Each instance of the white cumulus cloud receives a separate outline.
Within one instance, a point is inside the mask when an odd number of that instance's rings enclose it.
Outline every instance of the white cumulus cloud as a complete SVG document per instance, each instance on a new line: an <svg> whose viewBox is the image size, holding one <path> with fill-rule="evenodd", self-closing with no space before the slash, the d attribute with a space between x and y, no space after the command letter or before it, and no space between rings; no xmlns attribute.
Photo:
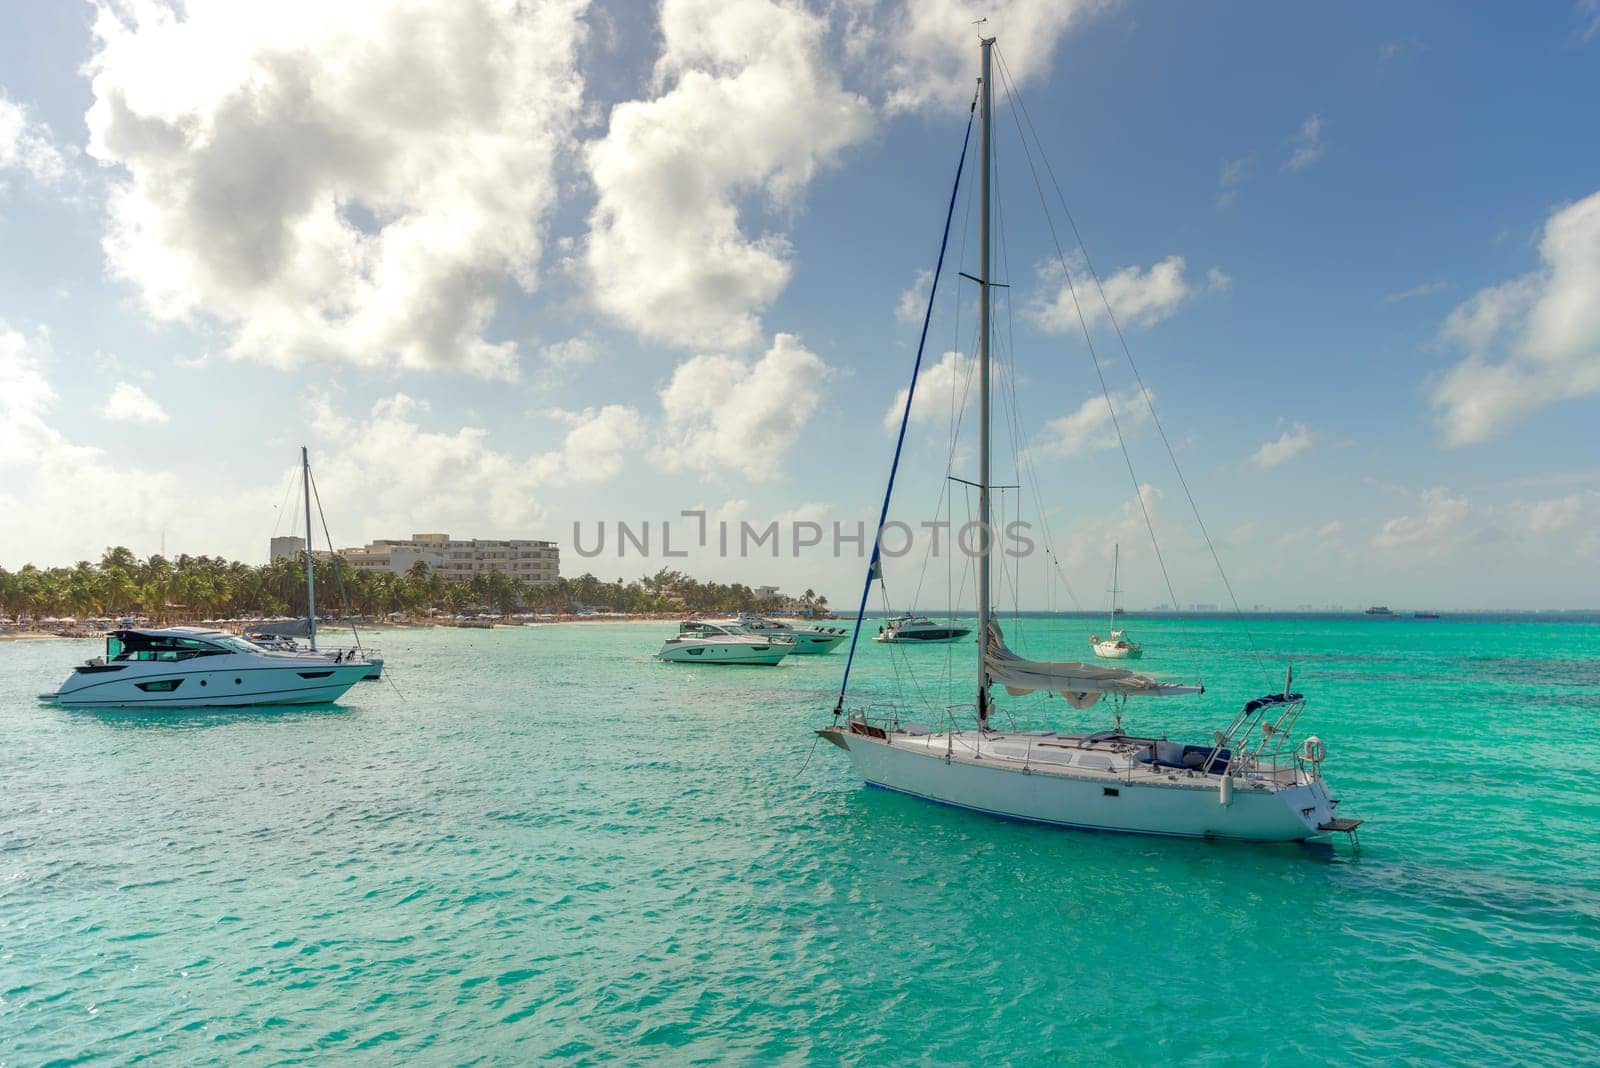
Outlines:
<svg viewBox="0 0 1600 1068"><path fill-rule="evenodd" d="M534 496L539 480L535 463L491 446L489 431L468 425L449 430L431 429L431 405L402 392L375 401L362 416L350 417L338 411L330 395L311 398L311 424L317 428L318 443L312 454L319 490L334 522L336 537L373 536L350 532L357 523L375 531L466 528L499 531L525 529L545 514Z"/></svg>
<svg viewBox="0 0 1600 1068"><path fill-rule="evenodd" d="M898 0L881 6L859 6L847 37L847 47L872 78L886 87L885 108L891 113L926 108L964 108L972 98L979 61L978 31L997 38L1009 75L1019 87L1048 75L1057 43L1068 31L1115 5L1111 0L995 0L978 8L966 0ZM979 16L986 20L980 27L973 24ZM996 82L1004 85L997 69Z"/></svg>
<svg viewBox="0 0 1600 1068"><path fill-rule="evenodd" d="M51 422L58 395L48 379L50 340L44 331L29 338L0 321L0 563L13 568L29 561L44 566L97 557L111 539L131 542L141 536L154 540L171 516L185 490L181 481L168 472L141 469L135 477L100 449L72 442Z"/></svg>
<svg viewBox="0 0 1600 1068"><path fill-rule="evenodd" d="M1231 289L1232 278L1216 267L1209 269L1205 284L1191 283L1186 276L1186 260L1180 255L1171 255L1145 269L1132 264L1102 278L1104 300L1080 258L1069 264L1069 271L1064 273L1058 261L1045 261L1038 266L1037 274L1046 291L1033 296L1024 311L1043 331L1066 332L1078 329L1080 307L1083 321L1091 331L1107 320L1107 308L1121 327L1150 327L1174 314L1181 305L1203 293L1223 293Z"/></svg>
<svg viewBox="0 0 1600 1068"><path fill-rule="evenodd" d="M227 328L230 355L286 366L316 357L510 377L516 373L517 346L485 336L499 294L509 278L528 291L537 283L544 220L555 199L554 159L570 142L583 83L574 66L584 0L415 0L399 5L370 0L293 0L264 6L207 0L102 5L93 24L98 50L89 62L94 101L87 115L92 156L116 168L104 249L112 272L136 287L146 312L162 321L202 318Z"/></svg>
<svg viewBox="0 0 1600 1068"><path fill-rule="evenodd" d="M1315 436L1304 423L1297 423L1286 430L1276 439L1262 444L1250 459L1255 465L1264 469L1276 467L1293 459L1308 450L1315 443Z"/></svg>
<svg viewBox="0 0 1600 1068"><path fill-rule="evenodd" d="M952 404L961 406L973 381L975 360L955 351L948 351L935 363L923 367L917 376L916 391L910 418L913 423L925 421L937 417L948 417ZM883 423L886 429L897 430L903 417L909 389L901 388L885 412Z"/></svg>
<svg viewBox="0 0 1600 1068"><path fill-rule="evenodd" d="M1415 514L1406 514L1387 521L1373 540L1375 545L1385 549L1397 549L1432 544L1450 537L1467 518L1470 511L1470 504L1465 498L1454 495L1447 488L1438 487L1423 491L1419 499L1420 510Z"/></svg>
<svg viewBox="0 0 1600 1068"><path fill-rule="evenodd" d="M1599 191L1550 215L1539 246L1541 265L1529 274L1483 289L1453 310L1441 330L1440 339L1466 351L1466 358L1446 372L1433 389L1432 400L1447 445L1482 443L1552 403L1600 394L1600 275L1600 195Z"/></svg>
<svg viewBox="0 0 1600 1068"><path fill-rule="evenodd" d="M1301 126L1293 141L1293 147L1290 155L1283 164L1284 170L1297 171L1302 170L1310 166L1323 156L1327 147L1322 134L1323 118L1318 114L1313 114Z"/></svg>
<svg viewBox="0 0 1600 1068"><path fill-rule="evenodd" d="M587 165L597 193L584 254L597 307L643 337L675 345L743 349L761 338L760 314L781 292L791 276L790 245L780 232L750 233L741 214L749 198L792 211L815 172L871 131L871 111L865 99L844 89L828 58L827 24L822 17L778 0L663 0L660 11L662 50L655 69L659 95L613 107L606 135L586 147Z"/></svg>
<svg viewBox="0 0 1600 1068"><path fill-rule="evenodd" d="M536 353L538 368L533 378L537 388L548 389L568 381L583 368L591 364L598 358L600 350L596 341L588 335L580 335L540 347Z"/></svg>
<svg viewBox="0 0 1600 1068"><path fill-rule="evenodd" d="M1047 422L1035 446L1042 456L1066 456L1115 447L1117 440L1111 409L1104 395L1095 395L1086 399L1076 410ZM1124 434L1149 423L1149 406L1136 388L1125 393L1112 395L1111 403L1116 413L1116 423Z"/></svg>
<svg viewBox="0 0 1600 1068"><path fill-rule="evenodd" d="M557 484L606 482L621 474L629 457L641 451L647 441L646 423L635 408L614 403L598 409L586 409L578 413L552 413L568 423L570 427L559 449L536 457L533 464L533 475L539 482Z"/></svg>
<svg viewBox="0 0 1600 1068"><path fill-rule="evenodd" d="M693 470L708 474L738 472L753 480L768 480L781 475L788 452L819 403L829 368L819 357L804 348L796 336L779 333L765 355L752 362L728 355L698 355L682 362L660 395L664 424L658 459L669 470Z"/></svg>
<svg viewBox="0 0 1600 1068"><path fill-rule="evenodd" d="M911 286L901 292L895 308L895 317L899 322L909 325L915 324L920 325L925 318L932 278L932 270L926 269L919 271Z"/></svg>
<svg viewBox="0 0 1600 1068"><path fill-rule="evenodd" d="M66 157L58 147L48 127L32 118L29 107L12 100L0 87L0 175L9 170L18 171L40 182L55 182L64 177L68 170Z"/></svg>
<svg viewBox="0 0 1600 1068"><path fill-rule="evenodd" d="M161 424L169 421L169 416L160 404L137 385L124 381L116 384L100 411L103 418L113 421L147 424Z"/></svg>

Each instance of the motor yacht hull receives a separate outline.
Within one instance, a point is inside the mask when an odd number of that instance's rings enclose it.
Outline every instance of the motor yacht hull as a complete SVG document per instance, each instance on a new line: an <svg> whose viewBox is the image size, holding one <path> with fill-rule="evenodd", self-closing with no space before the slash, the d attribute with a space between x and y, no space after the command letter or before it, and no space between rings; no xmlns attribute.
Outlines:
<svg viewBox="0 0 1600 1068"><path fill-rule="evenodd" d="M1288 787L1233 777L1229 788L1223 787L1224 776L1150 770L1133 774L1025 766L1015 760L982 756L987 739L972 749L973 732L960 735L966 742L952 748L943 734L907 738L891 733L880 739L831 727L823 736L847 750L856 769L868 785L1002 818L1067 828L1176 837L1237 840L1254 842L1301 841L1326 835L1319 827L1335 818L1332 804L1320 778ZM957 749L947 760L947 748Z"/></svg>
<svg viewBox="0 0 1600 1068"><path fill-rule="evenodd" d="M794 646L790 655L817 655L829 653L845 640L846 634L835 634L797 630L783 635L793 640Z"/></svg>
<svg viewBox="0 0 1600 1068"><path fill-rule="evenodd" d="M718 665L777 665L790 653L790 647L768 643L705 642L693 643L669 643L658 654L660 659L667 662Z"/></svg>
<svg viewBox="0 0 1600 1068"><path fill-rule="evenodd" d="M259 706L322 704L334 702L372 670L370 663L335 664L319 657L283 657L281 663L263 666L262 657L231 654L180 662L143 661L78 669L55 694L41 696L65 708L229 708Z"/></svg>
<svg viewBox="0 0 1600 1068"><path fill-rule="evenodd" d="M902 633L894 631L886 631L873 637L876 642L888 644L947 644L962 640L971 632L962 627L938 631Z"/></svg>

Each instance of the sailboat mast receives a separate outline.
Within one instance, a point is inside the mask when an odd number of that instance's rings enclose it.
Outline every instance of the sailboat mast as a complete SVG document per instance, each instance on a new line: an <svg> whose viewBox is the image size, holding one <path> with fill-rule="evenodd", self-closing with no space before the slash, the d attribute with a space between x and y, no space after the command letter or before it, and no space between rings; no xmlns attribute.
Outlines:
<svg viewBox="0 0 1600 1068"><path fill-rule="evenodd" d="M308 450L302 446L302 473L306 526L306 572L307 584L309 637L311 650L316 652L316 621L313 541L312 537L311 502Z"/></svg>
<svg viewBox="0 0 1600 1068"><path fill-rule="evenodd" d="M979 624L978 688L977 703L980 727L987 725L989 707L985 657L989 636L991 607L990 588L990 557L992 552L990 493L991 474L990 421L990 390L991 368L990 339L990 294L991 236L990 232L992 136L992 48L995 38L983 38L981 42L981 79L980 176L979 360L979 491L980 557L978 572Z"/></svg>
<svg viewBox="0 0 1600 1068"><path fill-rule="evenodd" d="M1119 565L1120 545L1114 543L1114 557L1113 584L1110 591L1111 595L1110 627L1115 630L1116 620L1116 601Z"/></svg>

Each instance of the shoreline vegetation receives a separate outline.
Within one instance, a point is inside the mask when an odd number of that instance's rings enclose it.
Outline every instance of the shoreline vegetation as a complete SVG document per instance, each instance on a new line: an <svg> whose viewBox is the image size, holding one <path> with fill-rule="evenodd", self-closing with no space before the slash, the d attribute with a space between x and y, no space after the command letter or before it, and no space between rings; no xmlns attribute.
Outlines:
<svg viewBox="0 0 1600 1068"><path fill-rule="evenodd" d="M728 615L743 611L784 617L831 618L826 598L809 589L798 597L760 595L746 585L703 582L669 568L637 579L606 582L590 574L543 584L526 583L489 570L463 580L449 580L420 561L406 574L359 570L338 558L318 557L315 561L319 616L334 625L351 616L361 625L481 627L532 622L674 621L692 614ZM95 624L131 617L155 626L200 623L241 625L249 621L304 617L307 608L304 557L251 565L210 556L138 557L121 546L108 548L99 561L45 569L28 564L13 572L0 567L0 640L98 634Z"/></svg>

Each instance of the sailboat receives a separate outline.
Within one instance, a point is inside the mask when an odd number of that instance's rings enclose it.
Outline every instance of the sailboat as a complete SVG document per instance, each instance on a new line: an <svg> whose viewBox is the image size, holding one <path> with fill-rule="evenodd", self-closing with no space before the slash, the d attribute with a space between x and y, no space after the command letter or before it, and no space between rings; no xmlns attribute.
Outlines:
<svg viewBox="0 0 1600 1068"><path fill-rule="evenodd" d="M305 515L308 613L305 620L290 620L287 625L275 624L257 624L244 634L245 639L269 651L295 653L321 658L341 664L360 664L367 670L361 679L368 681L380 679L384 662L377 652L362 645L358 634L354 648L328 651L319 650L317 644L317 620L312 521L311 512L313 486L308 449L302 446L301 473ZM301 646L296 637L308 637L309 647ZM330 542L329 553L336 552Z"/></svg>
<svg viewBox="0 0 1600 1068"><path fill-rule="evenodd" d="M1125 733L1120 725L1127 700L1204 693L1203 686L1163 681L1122 668L1081 663L1028 660L1009 649L991 607L991 527L990 334L992 59L995 38L981 39L980 207L978 368L979 443L977 580L979 641L975 645L974 728L958 727L954 711L940 730L908 721L894 708L874 715L845 703L860 624L872 585L881 578L881 542L917 381L913 372L852 641L831 723L815 733L847 754L866 784L983 814L1053 826L1157 835L1261 841L1298 841L1354 830L1360 821L1340 818L1321 774L1325 746L1315 736L1293 743L1292 730L1304 706L1304 697L1291 689L1292 671L1282 690L1247 701L1224 730L1191 744ZM995 729L992 687L1014 697L1039 692L1060 696L1081 711L1105 700L1115 711L1113 726L1087 734ZM964 142L916 361L919 370L967 151Z"/></svg>
<svg viewBox="0 0 1600 1068"><path fill-rule="evenodd" d="M1124 630L1116 628L1116 617L1121 613L1116 604L1117 587L1120 547L1114 544L1114 560L1109 623L1109 637L1103 639L1093 634L1090 639L1091 646L1096 656L1106 659L1137 659L1142 657L1142 646L1126 638Z"/></svg>

